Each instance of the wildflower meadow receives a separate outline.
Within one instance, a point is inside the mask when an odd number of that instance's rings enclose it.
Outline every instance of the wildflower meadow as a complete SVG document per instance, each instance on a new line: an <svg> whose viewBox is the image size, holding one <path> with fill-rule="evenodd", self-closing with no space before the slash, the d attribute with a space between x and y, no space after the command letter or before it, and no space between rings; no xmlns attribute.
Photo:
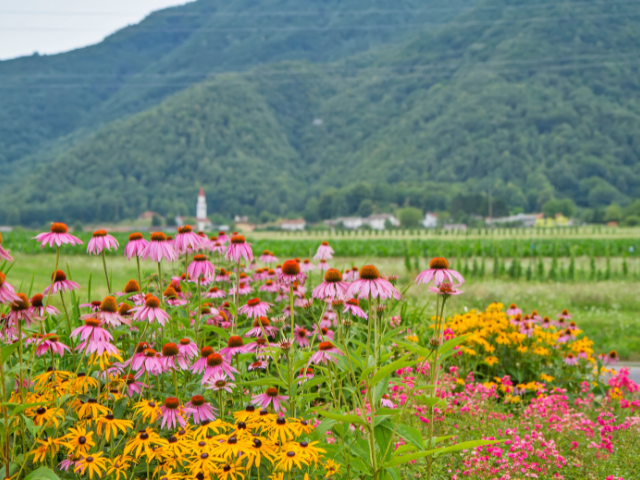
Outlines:
<svg viewBox="0 0 640 480"><path fill-rule="evenodd" d="M335 269L334 256L348 243L307 239L297 253L291 240L273 241L257 251L251 241L238 233L208 236L184 225L173 238L162 232L130 234L127 239L98 229L90 238L78 238L62 223L54 223L49 230L19 242L53 254L40 256L49 275L45 289L34 288L34 276L18 275L20 259L12 253L15 243L0 241L1 380L3 401L0 407L0 463L6 479L222 480L277 479L506 479L633 480L640 466L640 394L615 349L604 349L581 329L580 314L566 309L524 311L508 297L465 312L458 303L468 283L484 281L469 268L454 270L444 254L431 244L429 261L408 283L372 264ZM61 261L61 252L81 250L101 261L102 275L79 283L73 260ZM124 256L134 273L122 283L113 271L114 255ZM108 295L93 299L97 282Z"/></svg>

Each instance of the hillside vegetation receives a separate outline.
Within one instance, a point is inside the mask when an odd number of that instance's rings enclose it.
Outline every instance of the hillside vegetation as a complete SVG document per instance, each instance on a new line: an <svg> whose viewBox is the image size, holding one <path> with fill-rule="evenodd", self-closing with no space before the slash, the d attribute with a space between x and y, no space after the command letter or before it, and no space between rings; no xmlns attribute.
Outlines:
<svg viewBox="0 0 640 480"><path fill-rule="evenodd" d="M212 76L133 116L125 115L92 132L66 140L17 163L10 185L0 193L0 221L42 222L55 218L67 220L118 220L151 209L167 215L190 212L199 186L205 187L211 211L228 216L239 213L265 217L299 213L317 219L406 204L425 209L444 209L456 194L491 192L511 210L538 211L550 198L568 198L584 209L597 209L615 202L623 205L640 196L640 129L639 78L640 5L627 2L539 2L484 0L439 28L425 27L405 41L364 49L345 43L332 54L297 57L283 53L269 57L269 65L229 64L236 72ZM103 104L116 106L115 97ZM20 205L7 200L20 197Z"/></svg>

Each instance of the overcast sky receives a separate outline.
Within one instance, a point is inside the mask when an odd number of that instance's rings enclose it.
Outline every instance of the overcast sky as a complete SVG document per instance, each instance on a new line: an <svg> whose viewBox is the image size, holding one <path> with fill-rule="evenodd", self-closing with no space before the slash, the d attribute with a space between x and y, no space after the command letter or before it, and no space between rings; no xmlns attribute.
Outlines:
<svg viewBox="0 0 640 480"><path fill-rule="evenodd" d="M32 54L37 51L42 54L57 53L100 42L104 37L125 26L139 22L149 13L165 7L187 3L186 0L0 0L0 60Z"/></svg>

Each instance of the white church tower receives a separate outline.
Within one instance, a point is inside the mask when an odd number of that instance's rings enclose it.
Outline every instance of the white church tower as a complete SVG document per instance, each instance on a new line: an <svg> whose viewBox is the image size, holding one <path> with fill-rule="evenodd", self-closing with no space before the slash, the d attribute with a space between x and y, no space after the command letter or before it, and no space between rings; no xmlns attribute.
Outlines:
<svg viewBox="0 0 640 480"><path fill-rule="evenodd" d="M202 187L201 186L199 193L196 206L196 215L197 225L198 231L204 231L206 226L208 226L210 222L207 217L207 207L206 198Z"/></svg>

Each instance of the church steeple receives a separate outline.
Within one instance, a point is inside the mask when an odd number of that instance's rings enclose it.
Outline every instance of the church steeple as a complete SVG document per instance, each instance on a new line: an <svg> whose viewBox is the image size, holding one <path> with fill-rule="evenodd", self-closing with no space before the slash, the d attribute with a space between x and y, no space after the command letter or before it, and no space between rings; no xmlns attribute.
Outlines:
<svg viewBox="0 0 640 480"><path fill-rule="evenodd" d="M207 217L207 206L206 199L203 188L201 186L199 193L196 206L196 218L199 231L205 231L205 226L208 222Z"/></svg>

